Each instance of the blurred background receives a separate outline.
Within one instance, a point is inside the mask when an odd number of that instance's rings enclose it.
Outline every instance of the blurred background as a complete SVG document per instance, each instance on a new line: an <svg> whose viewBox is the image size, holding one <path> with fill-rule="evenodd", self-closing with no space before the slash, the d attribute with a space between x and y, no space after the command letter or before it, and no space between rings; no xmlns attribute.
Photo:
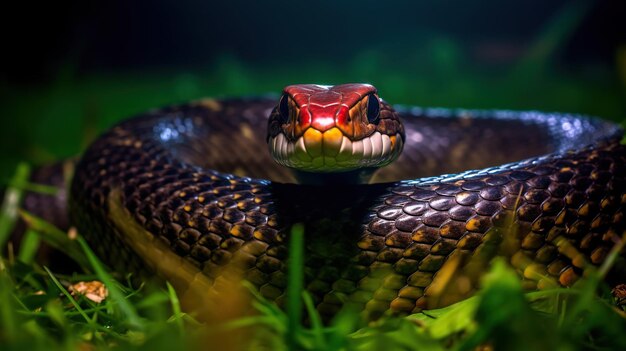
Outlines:
<svg viewBox="0 0 626 351"><path fill-rule="evenodd" d="M621 122L626 116L626 0L533 0L506 2L500 0L466 1L369 0L351 1L322 0L312 1L253 1L235 0L215 2L149 0L92 2L70 0L63 2L13 2L3 5L6 20L2 20L3 53L0 57L0 181L6 181L18 161L41 163L79 154L86 144L105 128L119 120L149 108L206 96L251 95L279 91L284 85L296 83L318 83L369 82L377 86L382 97L393 103L452 107L554 110L590 114Z"/></svg>

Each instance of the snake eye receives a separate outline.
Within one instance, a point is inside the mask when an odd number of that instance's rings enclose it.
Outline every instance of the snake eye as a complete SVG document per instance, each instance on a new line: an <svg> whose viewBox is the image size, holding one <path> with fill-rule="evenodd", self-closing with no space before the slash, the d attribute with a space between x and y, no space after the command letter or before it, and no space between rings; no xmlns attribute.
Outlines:
<svg viewBox="0 0 626 351"><path fill-rule="evenodd" d="M290 115L289 110L289 99L288 95L284 94L283 94L280 100L279 105L280 122L283 124L288 122L289 116Z"/></svg>
<svg viewBox="0 0 626 351"><path fill-rule="evenodd" d="M369 123L377 123L379 118L380 108L380 104L379 100L374 94L370 94L368 97L367 110L367 116Z"/></svg>

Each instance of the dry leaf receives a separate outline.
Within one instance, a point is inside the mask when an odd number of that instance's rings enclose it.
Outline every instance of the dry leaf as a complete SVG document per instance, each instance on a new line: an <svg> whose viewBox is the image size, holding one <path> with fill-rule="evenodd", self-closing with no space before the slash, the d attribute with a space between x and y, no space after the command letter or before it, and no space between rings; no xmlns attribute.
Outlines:
<svg viewBox="0 0 626 351"><path fill-rule="evenodd" d="M100 304L108 295L108 291L102 282L98 281L91 281L89 282L79 282L70 286L69 289L73 296L77 294L81 294L90 300Z"/></svg>

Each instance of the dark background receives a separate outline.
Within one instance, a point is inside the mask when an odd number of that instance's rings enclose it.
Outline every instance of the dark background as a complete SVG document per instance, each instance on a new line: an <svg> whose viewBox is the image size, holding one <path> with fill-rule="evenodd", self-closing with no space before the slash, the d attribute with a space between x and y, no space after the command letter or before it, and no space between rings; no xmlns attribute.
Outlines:
<svg viewBox="0 0 626 351"><path fill-rule="evenodd" d="M145 0L139 1L14 3L3 9L0 84L0 116L0 180L6 180L19 160L41 163L77 154L98 132L120 119L152 107L200 97L278 92L285 84L309 82L332 84L346 82L371 82L379 88L381 96L394 103L457 107L555 110L591 114L619 121L626 117L626 2L621 0L579 1L396 1L230 1L218 2Z"/></svg>

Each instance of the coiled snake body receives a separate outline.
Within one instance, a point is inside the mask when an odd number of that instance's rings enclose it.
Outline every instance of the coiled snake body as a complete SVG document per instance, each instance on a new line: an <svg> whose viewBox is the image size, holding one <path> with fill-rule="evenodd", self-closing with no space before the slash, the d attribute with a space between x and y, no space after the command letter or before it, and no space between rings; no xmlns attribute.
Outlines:
<svg viewBox="0 0 626 351"><path fill-rule="evenodd" d="M90 145L77 167L70 193L70 209L75 223L102 258L121 271L153 271L171 281L185 301L197 298L235 270L257 288L265 298L281 302L285 295L289 229L295 223L305 224L305 285L322 315L332 316L347 300L359 304L374 317L387 311L407 313L448 304L472 293L477 283L475 261L480 272L494 255L504 252L530 289L573 284L589 266L601 264L624 230L626 150L620 143L621 129L610 123L575 115L526 112L398 108L396 114L368 85L316 86L288 86L280 102L273 98L206 100L152 111L117 125ZM399 159L377 172L369 185L354 182L365 174L356 167L373 168L375 153L387 164L399 155ZM306 154L290 162L299 141L307 133L315 135L306 140ZM280 163L300 168L297 174L271 160L272 153ZM358 154L366 161L353 160L359 142L368 144ZM334 150L328 138L335 132L340 140ZM338 161L347 144L351 147L345 160ZM333 173L341 162L343 172ZM296 184L296 179L304 179L308 184ZM310 144L317 134L319 145ZM362 124L347 128L349 122Z"/></svg>

